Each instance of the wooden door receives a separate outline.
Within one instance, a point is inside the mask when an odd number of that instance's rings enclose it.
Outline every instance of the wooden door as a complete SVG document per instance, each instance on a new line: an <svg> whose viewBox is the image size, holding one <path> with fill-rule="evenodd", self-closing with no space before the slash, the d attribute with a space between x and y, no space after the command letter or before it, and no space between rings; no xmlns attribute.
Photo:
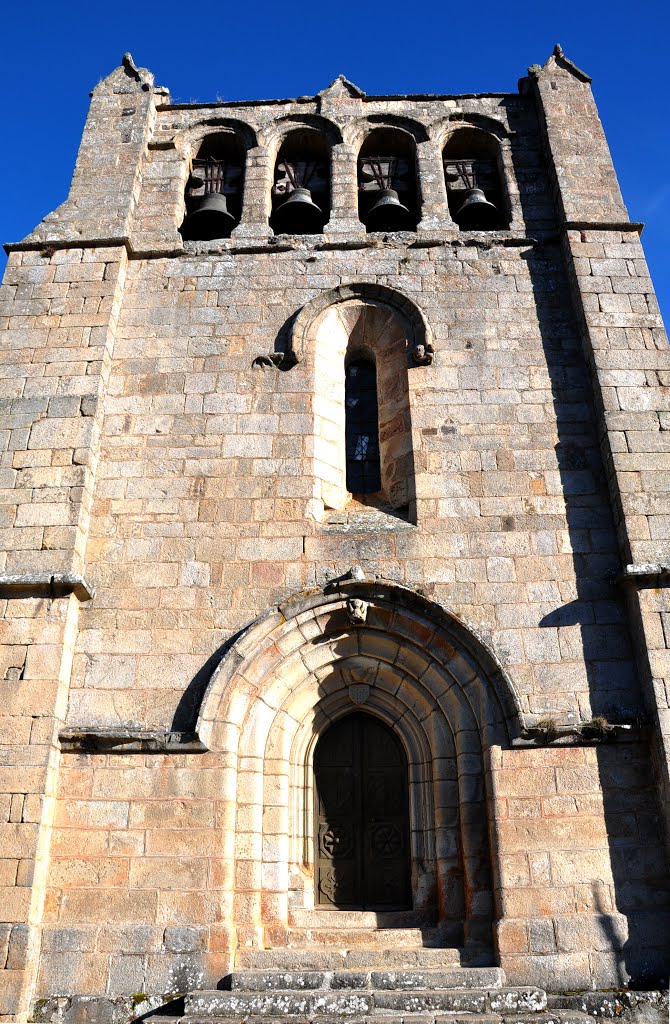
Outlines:
<svg viewBox="0 0 670 1024"><path fill-rule="evenodd" d="M317 899L319 904L346 909L386 910L410 908L410 884L407 760L400 743L389 728L370 715L358 713L350 715L331 726L318 743L314 759L317 834L316 839Z"/></svg>

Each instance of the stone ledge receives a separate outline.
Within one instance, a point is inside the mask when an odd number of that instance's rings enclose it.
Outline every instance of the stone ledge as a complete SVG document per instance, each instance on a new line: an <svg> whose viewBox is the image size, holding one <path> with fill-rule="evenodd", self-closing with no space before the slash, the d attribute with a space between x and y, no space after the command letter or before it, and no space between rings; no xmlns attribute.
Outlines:
<svg viewBox="0 0 670 1024"><path fill-rule="evenodd" d="M315 104L319 98L318 94L314 96L300 96L291 98L250 100L238 100L185 103L164 103L155 105L158 113L169 113L179 110L195 110L244 107L281 106L292 103L301 104ZM370 95L362 93L360 97L362 102L368 103L392 101L404 102L438 101L472 99L520 99L517 92L484 92L482 93L435 94L392 94Z"/></svg>
<svg viewBox="0 0 670 1024"><path fill-rule="evenodd" d="M54 251L67 249L124 248L129 259L174 258L214 255L261 254L276 252L288 252L306 249L312 251L346 251L372 248L381 249L389 245L403 246L409 249L445 247L474 247L486 250L496 246L511 247L534 247L557 241L555 233L542 238L517 235L507 232L462 232L457 236L445 231L445 233L418 235L414 232L371 233L357 238L326 239L323 235L268 236L267 240L255 240L246 244L237 239L224 239L211 242L191 242L185 246L168 244L165 248L134 249L130 237L104 238L78 238L74 239L48 238L43 240L5 243L3 247L7 253L27 251L43 252L46 258ZM583 228L604 229L617 226L583 224Z"/></svg>
<svg viewBox="0 0 670 1024"><path fill-rule="evenodd" d="M622 572L613 579L615 583L623 585L633 585L655 587L667 585L670 580L670 563L632 563L625 566Z"/></svg>
<svg viewBox="0 0 670 1024"><path fill-rule="evenodd" d="M46 238L42 240L30 240L12 243L4 243L3 247L8 254L17 251L37 251L44 252L46 256L51 254L51 250L101 248L129 247L129 240L127 236L108 238L77 238L73 239L51 238Z"/></svg>
<svg viewBox="0 0 670 1024"><path fill-rule="evenodd" d="M634 231L640 236L645 226L643 222L619 221L605 221L601 222L587 221L565 221L563 227L567 230L587 230L600 231L604 230L621 231Z"/></svg>
<svg viewBox="0 0 670 1024"><path fill-rule="evenodd" d="M668 1013L668 992L657 990L644 991L618 990L595 990L568 994L558 993L548 995L548 1010L569 1010L586 1013L593 1017L610 1019L624 1016L635 1017L639 1014L640 1018L650 1022L655 1019L666 1020Z"/></svg>
<svg viewBox="0 0 670 1024"><path fill-rule="evenodd" d="M0 597L14 599L37 597L59 598L73 594L81 601L91 601L95 595L95 588L88 583L84 577L78 574L67 573L28 573L12 575L0 574Z"/></svg>
<svg viewBox="0 0 670 1024"><path fill-rule="evenodd" d="M59 735L61 750L65 752L113 754L146 753L205 753L208 749L196 733L149 730L139 730L128 728L106 729L88 729L84 727L73 727L62 730Z"/></svg>
<svg viewBox="0 0 670 1024"><path fill-rule="evenodd" d="M513 738L511 744L513 748L562 747L590 746L613 743L634 743L644 741L648 735L644 725L629 723L593 723L583 723L577 726L557 726L553 728L539 726L526 726L520 736Z"/></svg>

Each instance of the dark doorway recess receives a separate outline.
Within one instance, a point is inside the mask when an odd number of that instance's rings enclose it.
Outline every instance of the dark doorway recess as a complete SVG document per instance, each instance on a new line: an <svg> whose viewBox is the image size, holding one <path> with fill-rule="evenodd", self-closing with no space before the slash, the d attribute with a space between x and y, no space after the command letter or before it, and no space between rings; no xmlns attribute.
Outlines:
<svg viewBox="0 0 670 1024"><path fill-rule="evenodd" d="M407 761L403 748L391 730L377 719L367 714L357 713L348 716L331 726L318 742L314 758L317 836L317 900L319 905L345 909L376 910L402 910L411 908Z"/></svg>

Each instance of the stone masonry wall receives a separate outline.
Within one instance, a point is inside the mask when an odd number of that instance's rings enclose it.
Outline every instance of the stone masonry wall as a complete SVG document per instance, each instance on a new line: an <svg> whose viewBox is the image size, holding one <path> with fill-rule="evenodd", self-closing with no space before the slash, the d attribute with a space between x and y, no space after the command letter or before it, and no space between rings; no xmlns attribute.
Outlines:
<svg viewBox="0 0 670 1024"><path fill-rule="evenodd" d="M96 600L83 614L70 703L72 722L112 726L124 721L168 726L185 687L228 637L275 600L360 561L367 570L422 588L488 636L513 675L527 713L588 720L594 713L637 715L639 707L621 605L606 575L620 566L589 404L588 384L566 293L556 287L561 255L514 249L473 249L410 253L403 249L317 256L317 268L292 253L131 263L107 399L102 458L87 552L87 570L97 585ZM251 369L256 353L270 351L284 321L322 288L359 280L392 285L415 298L433 326L438 354L434 365L409 370L413 420L423 440L417 456L417 529L388 518L374 534L316 523L310 516L314 353L288 372Z"/></svg>
<svg viewBox="0 0 670 1024"><path fill-rule="evenodd" d="M634 744L617 747L494 751L490 762L495 793L495 821L501 853L499 875L501 914L498 939L507 972L551 987L548 977L555 976L564 988L581 988L587 975L595 987L623 986L633 977L638 985L652 982L668 961L664 938L656 931L658 901L664 904L667 894L662 878L666 855L646 748Z"/></svg>

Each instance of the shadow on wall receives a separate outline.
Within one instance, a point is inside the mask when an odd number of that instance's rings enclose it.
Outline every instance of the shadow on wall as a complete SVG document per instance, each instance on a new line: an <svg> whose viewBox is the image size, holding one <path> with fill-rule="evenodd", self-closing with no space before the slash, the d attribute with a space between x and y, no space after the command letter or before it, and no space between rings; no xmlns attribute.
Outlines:
<svg viewBox="0 0 670 1024"><path fill-rule="evenodd" d="M170 728L173 732L195 733L196 729L198 716L206 689L216 669L227 653L245 632L246 626L233 635L210 656L187 685L180 698L175 711Z"/></svg>
<svg viewBox="0 0 670 1024"><path fill-rule="evenodd" d="M566 603L557 583L552 601L558 605L539 619L540 628L552 631L560 651L560 663L549 668L538 689L542 703L532 709L538 716L574 726L600 718L609 723L642 722L644 713L624 599L611 580L622 567L594 414L591 383L559 244L549 242L531 249L523 256L527 263L549 376L558 438L555 448L577 590ZM670 936L670 886L649 743L635 742L597 745L597 766L585 765L585 772L595 774L591 794L601 786L613 887L595 877L576 880L577 912L594 915L602 932L601 951L592 953L594 977L601 973L616 974L621 984L645 988L667 977ZM530 228L541 213L535 193L526 211L523 190L520 198ZM574 796L576 813L586 814L594 795ZM576 710L568 693L584 690ZM597 950L597 936L582 944ZM528 498L528 514L536 514Z"/></svg>

